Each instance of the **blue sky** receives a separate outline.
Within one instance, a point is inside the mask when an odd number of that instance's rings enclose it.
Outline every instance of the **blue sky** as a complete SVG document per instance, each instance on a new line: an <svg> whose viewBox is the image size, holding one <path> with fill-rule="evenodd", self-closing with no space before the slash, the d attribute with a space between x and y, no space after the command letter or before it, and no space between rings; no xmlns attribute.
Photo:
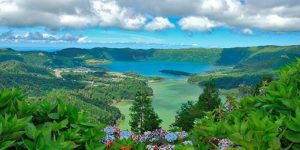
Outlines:
<svg viewBox="0 0 300 150"><path fill-rule="evenodd" d="M268 45L295 45L300 44L300 27L296 24L300 22L300 15L297 13L300 7L300 2L296 0L279 1L275 0L268 0L264 3L257 0L246 0L242 2L238 0L188 0L184 3L178 0L173 0L171 5L169 0L155 0L147 4L143 3L143 0L136 2L132 0L125 0L121 1L117 0L72 0L63 2L54 0L46 0L42 1L34 0L29 0L26 2L19 0L0 0L0 47L27 48L48 48L81 47L120 47L143 48L170 48L193 47L234 47ZM36 13L34 17L29 16Z"/></svg>

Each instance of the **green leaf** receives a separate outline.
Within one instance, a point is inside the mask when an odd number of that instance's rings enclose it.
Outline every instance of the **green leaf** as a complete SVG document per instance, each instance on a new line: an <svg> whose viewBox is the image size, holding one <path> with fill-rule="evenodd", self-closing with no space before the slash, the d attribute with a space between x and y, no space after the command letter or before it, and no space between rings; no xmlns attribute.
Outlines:
<svg viewBox="0 0 300 150"><path fill-rule="evenodd" d="M15 141L7 141L1 144L0 145L0 150L4 150L10 147L14 144Z"/></svg>
<svg viewBox="0 0 300 150"><path fill-rule="evenodd" d="M59 124L61 128L63 128L67 127L68 123L69 123L68 120L69 119L64 119L66 120L61 121Z"/></svg>
<svg viewBox="0 0 300 150"><path fill-rule="evenodd" d="M36 138L36 134L37 130L35 126L33 125L35 124L29 123L26 128L26 133L25 133L29 138L34 139Z"/></svg>
<svg viewBox="0 0 300 150"><path fill-rule="evenodd" d="M295 143L300 143L300 133L297 133L292 131L286 130L284 136L285 138Z"/></svg>
<svg viewBox="0 0 300 150"><path fill-rule="evenodd" d="M279 150L281 147L281 143L279 138L273 138L270 142L269 140L269 145L272 150Z"/></svg>
<svg viewBox="0 0 300 150"><path fill-rule="evenodd" d="M29 150L35 150L35 146L33 142L29 140L25 139L24 141L23 139L23 143L24 143L26 148Z"/></svg>
<svg viewBox="0 0 300 150"><path fill-rule="evenodd" d="M47 115L49 116L48 117L52 119L59 119L60 116L59 113L51 113Z"/></svg>
<svg viewBox="0 0 300 150"><path fill-rule="evenodd" d="M296 124L296 122L291 119L289 120L285 120L285 125L286 125L288 129L298 132L300 132L300 124Z"/></svg>

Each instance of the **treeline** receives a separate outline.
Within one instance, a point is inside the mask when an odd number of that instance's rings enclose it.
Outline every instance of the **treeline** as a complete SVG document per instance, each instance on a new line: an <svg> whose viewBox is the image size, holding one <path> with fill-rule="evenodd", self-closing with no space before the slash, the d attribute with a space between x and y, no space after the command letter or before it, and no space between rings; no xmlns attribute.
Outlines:
<svg viewBox="0 0 300 150"><path fill-rule="evenodd" d="M65 89L69 90L78 89L84 88L86 85L85 83L81 83L73 81L66 81L59 79L55 78L51 78L39 77L35 75L22 74L12 73L0 73L0 88L13 88L13 87L17 88L21 88L25 91L35 96L41 96L52 90L57 89Z"/></svg>
<svg viewBox="0 0 300 150"><path fill-rule="evenodd" d="M216 86L221 89L229 89L238 88L245 85L253 87L254 86L259 83L260 83L260 81L267 78L271 80L272 79L276 79L277 77L275 73L247 73L239 72L241 73L236 72L232 72L230 73L226 73L226 75L211 74L205 75L197 75L193 76L188 79L188 82L193 84L197 84L201 86L203 86L208 82L211 80L213 80Z"/></svg>

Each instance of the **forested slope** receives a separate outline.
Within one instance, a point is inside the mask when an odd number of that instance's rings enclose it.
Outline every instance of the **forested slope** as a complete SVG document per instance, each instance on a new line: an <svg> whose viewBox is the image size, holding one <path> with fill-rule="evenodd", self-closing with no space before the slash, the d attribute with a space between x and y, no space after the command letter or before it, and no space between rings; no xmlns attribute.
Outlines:
<svg viewBox="0 0 300 150"><path fill-rule="evenodd" d="M159 60L162 61L178 61L199 62L213 64L223 66L234 66L238 68L267 69L277 69L297 59L295 58L300 56L300 46L259 46L257 47L248 47L226 48L201 48L179 49L151 49L147 50L124 48L94 48L90 49L74 48L69 48L60 50L53 52L32 51L20 52L9 49L0 49L0 62L11 60L17 60L25 63L29 63L51 67L60 67L89 66L89 60L131 61Z"/></svg>

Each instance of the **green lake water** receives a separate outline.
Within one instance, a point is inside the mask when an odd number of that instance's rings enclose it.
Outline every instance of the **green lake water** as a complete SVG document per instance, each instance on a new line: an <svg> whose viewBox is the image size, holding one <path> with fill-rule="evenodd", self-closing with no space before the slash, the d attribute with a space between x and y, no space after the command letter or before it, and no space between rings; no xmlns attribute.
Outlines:
<svg viewBox="0 0 300 150"><path fill-rule="evenodd" d="M169 126L173 123L175 119L176 111L180 109L181 104L186 102L190 100L195 101L199 98L198 97L202 91L202 90L199 86L193 85L187 83L186 79L167 79L162 81L149 83L149 86L153 89L154 93L153 99L152 103L155 110L163 121L161 126L165 129L169 129ZM130 118L129 115L129 109L131 105L131 101L124 101L116 104L115 106L119 108L121 112L125 117L125 119L124 120L120 122L119 127L125 130L130 128L128 123Z"/></svg>
<svg viewBox="0 0 300 150"><path fill-rule="evenodd" d="M144 76L160 76L166 78L165 80L158 82L153 82L148 85L153 89L154 93L152 104L155 110L163 121L161 126L165 129L168 129L170 125L174 122L176 113L179 109L182 104L190 100L197 101L198 97L202 91L201 88L195 85L188 84L185 76L180 76L165 74L159 71L164 69L171 70L182 71L192 73L205 73L217 69L217 67L210 65L206 63L186 62L158 61L115 61L111 63L103 65L99 65L99 67L106 69L110 71L119 72L135 72L140 74ZM131 105L131 101L123 101L114 105L119 108L121 112L126 118L120 122L119 125L122 129L129 129L129 125L128 123L130 118L129 113L129 109Z"/></svg>

